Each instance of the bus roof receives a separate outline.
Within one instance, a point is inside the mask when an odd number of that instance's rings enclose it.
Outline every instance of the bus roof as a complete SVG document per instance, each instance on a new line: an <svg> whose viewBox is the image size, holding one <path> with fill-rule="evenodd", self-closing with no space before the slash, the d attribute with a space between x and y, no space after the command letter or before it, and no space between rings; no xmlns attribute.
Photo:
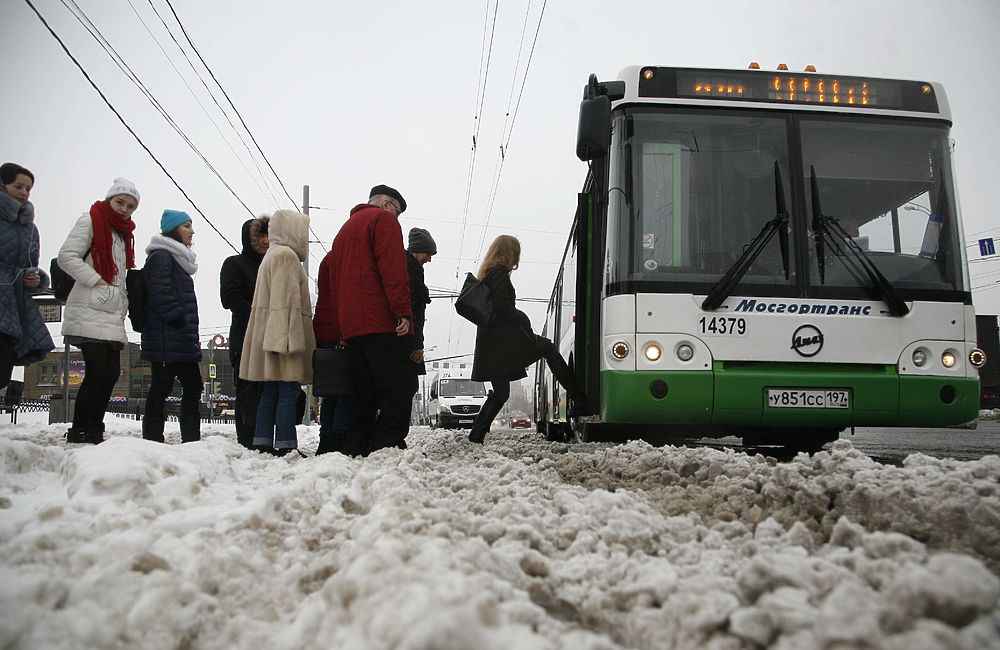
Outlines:
<svg viewBox="0 0 1000 650"><path fill-rule="evenodd" d="M617 79L625 82L624 97L616 98L613 107L641 104L656 104L730 107L906 117L951 121L950 107L943 86L936 82L800 72L736 69L687 68L660 66L629 66L622 70Z"/></svg>

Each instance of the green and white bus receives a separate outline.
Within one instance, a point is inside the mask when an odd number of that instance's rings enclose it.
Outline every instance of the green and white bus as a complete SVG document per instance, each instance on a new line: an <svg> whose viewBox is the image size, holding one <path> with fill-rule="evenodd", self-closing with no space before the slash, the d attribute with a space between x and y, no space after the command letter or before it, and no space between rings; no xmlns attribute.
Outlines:
<svg viewBox="0 0 1000 650"><path fill-rule="evenodd" d="M742 436L746 444L778 444L811 451L853 426L944 426L973 421L979 409L978 369L986 357L976 346L975 318L952 163L951 118L945 91L938 83L760 70L697 69L648 66L626 68L616 81L601 82L592 74L581 107L576 155L590 165L548 308L544 335L553 339L591 396L592 414L567 419L567 398L542 363L536 367L535 420L553 438L574 431L584 440L642 438L658 441L669 435Z"/></svg>

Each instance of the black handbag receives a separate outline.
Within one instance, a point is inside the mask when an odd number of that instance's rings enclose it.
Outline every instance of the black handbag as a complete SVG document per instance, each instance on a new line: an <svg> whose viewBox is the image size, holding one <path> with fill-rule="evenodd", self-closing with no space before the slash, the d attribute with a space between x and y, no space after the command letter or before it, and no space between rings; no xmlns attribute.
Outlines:
<svg viewBox="0 0 1000 650"><path fill-rule="evenodd" d="M492 319L493 313L492 295L488 286L479 280L471 273L467 273L465 281L458 297L455 302L455 309L460 315L478 326L487 326Z"/></svg>
<svg viewBox="0 0 1000 650"><path fill-rule="evenodd" d="M347 396L355 394L350 351L346 348L341 346L316 348L313 353L313 377L312 392L315 397L330 397Z"/></svg>

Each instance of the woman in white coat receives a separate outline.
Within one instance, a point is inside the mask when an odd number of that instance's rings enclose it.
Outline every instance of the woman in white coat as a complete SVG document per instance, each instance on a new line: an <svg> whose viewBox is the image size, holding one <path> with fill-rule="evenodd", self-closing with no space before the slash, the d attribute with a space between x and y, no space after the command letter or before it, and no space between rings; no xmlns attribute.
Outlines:
<svg viewBox="0 0 1000 650"><path fill-rule="evenodd" d="M262 383L253 442L254 448L282 455L297 448L296 423L296 405L301 385L312 383L312 355L316 345L312 324L312 309L307 277L301 265L308 252L309 217L293 210L278 210L269 221L269 247L258 270L250 317L242 350L239 377L244 380Z"/></svg>
<svg viewBox="0 0 1000 650"><path fill-rule="evenodd" d="M127 269L134 267L134 223L131 218L139 203L139 193L132 181L122 178L116 178L103 201L96 201L86 213L79 218L59 251L58 265L75 280L64 309L62 333L66 341L81 350L85 361L85 375L77 393L72 425L66 437L69 442L101 443L104 435L104 416L120 371L120 351L127 342L124 324L128 306L125 278Z"/></svg>

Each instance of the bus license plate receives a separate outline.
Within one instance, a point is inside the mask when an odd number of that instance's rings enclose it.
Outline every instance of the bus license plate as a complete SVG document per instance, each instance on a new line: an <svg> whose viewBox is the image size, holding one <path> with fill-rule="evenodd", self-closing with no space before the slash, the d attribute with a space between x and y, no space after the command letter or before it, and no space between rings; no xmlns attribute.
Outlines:
<svg viewBox="0 0 1000 650"><path fill-rule="evenodd" d="M768 389L767 394L768 406L772 408L822 408L845 409L849 408L849 390L834 390L822 389L814 390L792 389Z"/></svg>

